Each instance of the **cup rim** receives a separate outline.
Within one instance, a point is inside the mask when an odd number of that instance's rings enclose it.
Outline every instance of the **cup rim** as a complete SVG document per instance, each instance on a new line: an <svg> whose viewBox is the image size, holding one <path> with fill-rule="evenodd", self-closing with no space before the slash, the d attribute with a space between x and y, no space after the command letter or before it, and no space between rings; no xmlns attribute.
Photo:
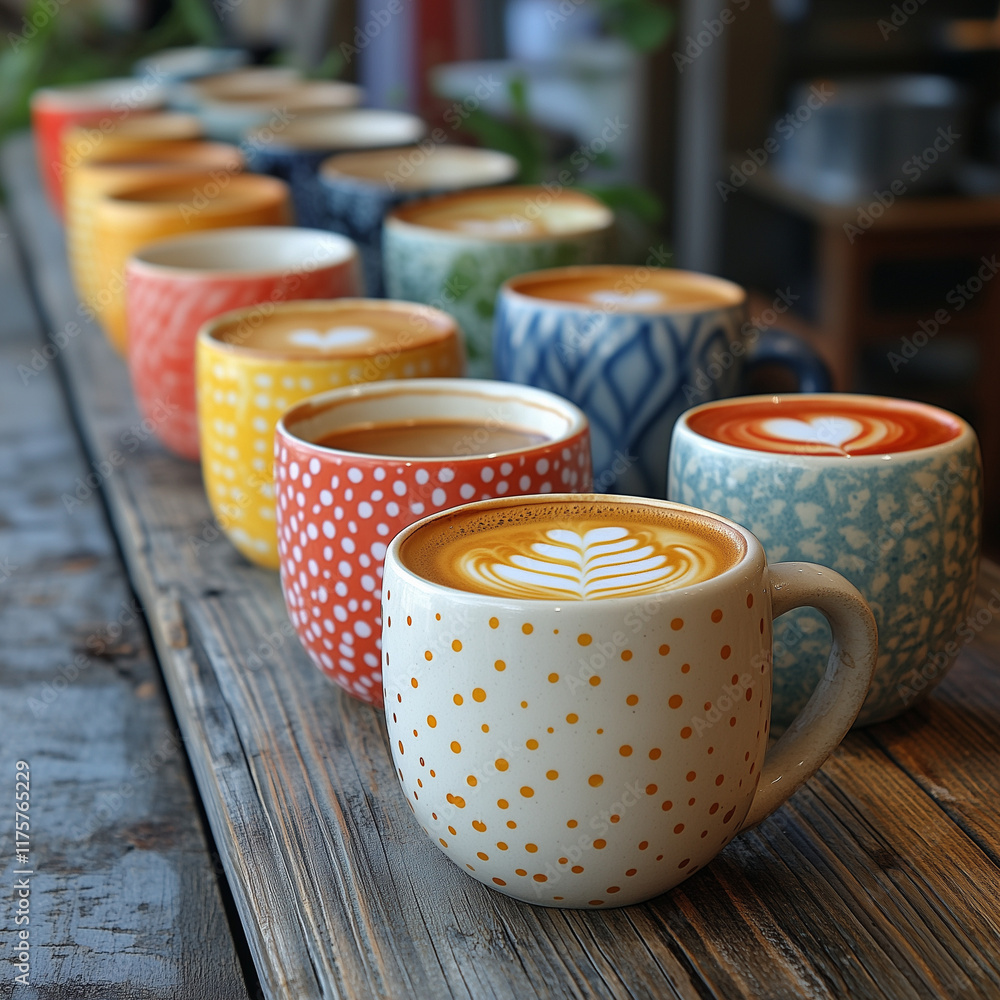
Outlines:
<svg viewBox="0 0 1000 1000"><path fill-rule="evenodd" d="M431 226L413 219L415 213L456 202L485 198L494 195L504 198L522 198L526 204L533 198L544 196L551 200L554 196L545 186L540 185L506 185L463 190L411 200L395 207L385 217L384 226L387 231L393 229L418 234L424 239L430 238L452 243L491 245L569 241L608 232L614 224L614 212L588 193L568 188L561 188L555 197L566 198L580 207L592 211L594 216L591 224L563 232L534 234L529 233L489 237L474 233Z"/></svg>
<svg viewBox="0 0 1000 1000"><path fill-rule="evenodd" d="M549 391L532 386L495 380L460 377L384 380L337 388L310 397L289 408L281 417L276 426L276 436L283 437L319 457L326 455L350 456L365 460L380 460L432 466L482 462L487 456L530 455L567 443L589 428L589 422L584 412L569 400ZM321 445L297 434L289 425L354 401L389 395L429 398L459 390L485 399L511 397L559 412L569 418L569 426L562 434L530 446L508 449L502 451L464 455L426 456L391 455L350 451Z"/></svg>
<svg viewBox="0 0 1000 1000"><path fill-rule="evenodd" d="M676 315L708 312L722 309L745 308L748 294L744 287L727 279L703 272L665 267L649 267L645 265L581 264L523 272L504 281L499 290L499 294L517 301L534 303L541 307L592 313L597 312L625 315ZM642 309L608 308L597 303L591 304L530 294L522 289L527 285L577 277L589 277L608 272L617 281L634 276L641 267L689 282L731 297L732 301L711 304L687 303Z"/></svg>
<svg viewBox="0 0 1000 1000"><path fill-rule="evenodd" d="M341 107L311 107L279 132L263 126L253 127L246 132L245 141L249 146L265 151L278 150L284 153L328 153L398 147L417 142L427 134L427 123L417 116L408 112L390 109L366 108L345 105ZM357 124L366 121L395 134L370 135L352 138L350 132ZM272 133L264 139L264 132Z"/></svg>
<svg viewBox="0 0 1000 1000"><path fill-rule="evenodd" d="M325 185L344 183L381 191L387 188L386 180L350 172L351 165L366 160L386 161L395 156L397 168L400 158L419 153L436 160L462 158L487 168L495 167L494 176L484 180L476 177L470 177L455 184L448 185L447 190L462 191L478 187L500 185L506 179L513 179L519 173L519 165L515 158L499 150L445 143L438 143L427 153L417 144L377 149L354 150L337 153L322 161L319 167L319 178ZM405 195L441 190L439 185L428 183L422 186L409 186L404 179L394 190ZM386 170L391 165L386 162Z"/></svg>
<svg viewBox="0 0 1000 1000"><path fill-rule="evenodd" d="M122 76L43 87L34 91L30 100L31 106L37 110L70 113L92 112L99 114L105 110L118 110L111 102L119 101L133 89L144 86L142 77L133 77ZM163 84L147 85L147 93L138 101L129 104L130 111L151 110L164 105L167 97Z"/></svg>
<svg viewBox="0 0 1000 1000"><path fill-rule="evenodd" d="M729 586L735 578L746 575L755 565L765 570L769 562L762 544L750 530L719 514L674 501L646 497L593 493L552 493L499 497L469 502L429 514L401 529L393 538L386 551L385 566L395 565L411 583L433 591L444 591L451 595L460 595L463 601L494 605L498 602L519 608L559 607L579 603L562 598L529 598L483 593L467 590L429 579L404 563L400 556L400 550L410 536L435 522L468 512L519 504L543 505L555 502L576 503L587 502L631 505L673 510L718 523L742 541L742 553L732 566L709 578L680 588L600 598L600 606L623 606L651 600L668 601L723 586Z"/></svg>
<svg viewBox="0 0 1000 1000"><path fill-rule="evenodd" d="M235 226L175 235L143 245L129 257L126 263L127 274L192 281L212 281L220 279L247 280L265 277L317 272L339 268L359 259L358 246L346 236L324 230L293 226ZM167 263L155 259L158 254L181 255L192 249L218 244L223 247L257 240L269 245L282 241L298 240L315 248L328 251L326 259L310 268L275 264L271 266L244 268L231 266L199 267L179 263Z"/></svg>
<svg viewBox="0 0 1000 1000"><path fill-rule="evenodd" d="M188 169L192 172L206 172L219 169L227 170L234 175L244 169L244 158L239 148L234 144L202 138L171 139L162 144L157 140L149 140L151 152L129 151L112 151L83 160L70 174L101 170L162 168L167 169ZM207 155L201 159L197 158L198 153ZM137 144L146 141L136 138ZM148 181L136 181L142 185Z"/></svg>
<svg viewBox="0 0 1000 1000"><path fill-rule="evenodd" d="M185 142L199 141L204 134L198 116L188 112L165 109L140 110L135 114L115 122L110 129L101 129L102 138L119 139L134 143ZM65 146L69 147L76 143L83 142L101 121L100 115L93 119L78 121L67 126L63 133L62 141Z"/></svg>
<svg viewBox="0 0 1000 1000"><path fill-rule="evenodd" d="M440 338L421 342L401 351L425 349L429 344L440 342L451 336L455 337L464 354L464 341L460 327L451 316L443 311L424 304L407 301L345 296L333 299L302 299L245 306L222 313L210 319L199 329L196 340L204 347L259 361L290 361L307 364L327 364L335 360L349 360L349 355L327 355L309 352L267 350L221 340L215 335L221 326L258 313L266 305L269 319L277 314L322 310L335 311L361 308L381 312L390 310L425 319L440 331ZM359 360L377 357L380 352L370 355L356 355ZM434 381L429 379L420 379L425 382Z"/></svg>
<svg viewBox="0 0 1000 1000"><path fill-rule="evenodd" d="M828 393L787 393L738 396L706 402L690 408L680 415L675 425L674 436L683 433L696 438L707 446L733 456L755 455L760 460L780 461L786 464L801 464L811 466L846 460L853 464L884 466L888 461L897 462L918 461L943 451L951 451L978 442L976 432L964 418L941 407L916 400L861 393L832 392ZM757 403L769 400L779 402L786 399L799 400L868 401L922 411L939 420L942 416L958 425L959 433L951 438L928 446L906 450L880 452L864 455L813 455L794 452L769 452L719 441L695 430L688 421L691 417L706 410L719 409L735 403Z"/></svg>
<svg viewBox="0 0 1000 1000"><path fill-rule="evenodd" d="M151 192L179 190L191 182L197 183L202 177L205 182L217 183L213 174L224 168L205 167L181 178L141 180L118 187L98 198L97 211L110 209L123 214L125 219L145 220L152 216L173 215L178 211L178 207L186 204L189 199L146 200L143 196ZM227 184L233 186L229 194L239 197L240 205L233 205L233 197L221 203L209 199L201 210L211 216L225 215L230 211L251 211L288 204L291 190L285 181L263 174L226 171L229 176Z"/></svg>

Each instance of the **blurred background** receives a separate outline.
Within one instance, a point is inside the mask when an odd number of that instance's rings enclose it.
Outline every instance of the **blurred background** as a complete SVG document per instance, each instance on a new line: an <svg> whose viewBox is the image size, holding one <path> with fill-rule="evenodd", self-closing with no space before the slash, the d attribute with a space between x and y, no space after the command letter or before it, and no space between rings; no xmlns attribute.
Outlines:
<svg viewBox="0 0 1000 1000"><path fill-rule="evenodd" d="M426 119L434 141L467 142L504 150L519 158L523 180L578 186L598 194L620 213L625 258L724 274L750 288L754 323L794 329L819 349L834 371L836 387L924 399L957 410L976 424L988 456L1000 449L1000 401L993 389L995 332L1000 324L1000 281L994 282L1000 231L1000 25L994 0L503 0L34 0L1 0L0 13L5 39L0 56L0 129L24 126L28 93L39 85L130 73L138 58L177 44L226 45L249 49L253 63L292 63L312 76L360 82L368 106L414 110Z"/></svg>

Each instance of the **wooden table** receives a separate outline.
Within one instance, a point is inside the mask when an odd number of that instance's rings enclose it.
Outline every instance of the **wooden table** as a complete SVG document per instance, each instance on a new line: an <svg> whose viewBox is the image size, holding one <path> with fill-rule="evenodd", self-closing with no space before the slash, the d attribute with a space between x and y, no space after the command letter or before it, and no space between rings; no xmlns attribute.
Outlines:
<svg viewBox="0 0 1000 1000"><path fill-rule="evenodd" d="M519 904L470 880L425 838L398 791L379 714L341 694L311 666L288 626L276 576L245 564L213 526L197 467L169 457L140 424L124 366L80 314L70 285L59 227L42 201L27 140L18 139L2 155L13 232L0 246L2 272L4 505L0 522L0 620L7 638L0 654L0 742L10 804L17 759L31 763L31 986L16 985L4 964L0 996L115 998L242 997L295 998L709 998L1000 998L1000 618L1000 567L984 564L971 641L934 695L898 720L852 734L791 802L676 890L645 905L604 912L559 911ZM23 254L43 326L61 347L54 362L21 385L18 370L45 348L26 310L9 251L14 243ZM29 705L82 646L85 665L37 718ZM88 637L114 634L122 603L134 598L144 612L98 654L87 654ZM5 842L5 920L12 925L14 863L11 833ZM106 471L78 507L62 501L94 467ZM100 796L120 792L113 810Z"/></svg>

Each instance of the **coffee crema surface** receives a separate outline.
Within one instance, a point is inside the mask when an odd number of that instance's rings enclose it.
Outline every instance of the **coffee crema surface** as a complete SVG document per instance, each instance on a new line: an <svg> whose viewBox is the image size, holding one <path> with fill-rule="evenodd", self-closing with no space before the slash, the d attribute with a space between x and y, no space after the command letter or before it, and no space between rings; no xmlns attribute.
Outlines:
<svg viewBox="0 0 1000 1000"><path fill-rule="evenodd" d="M382 423L370 422L352 425L329 432L315 439L314 444L338 450L377 455L408 457L458 457L491 454L534 447L548 440L546 436L535 431L519 427L488 424L484 421L435 419L419 419Z"/></svg>
<svg viewBox="0 0 1000 1000"><path fill-rule="evenodd" d="M865 456L905 452L938 445L957 438L962 432L962 425L948 413L917 403L873 397L867 400L790 396L710 406L688 417L688 425L694 432L723 444L764 452L837 457Z"/></svg>
<svg viewBox="0 0 1000 1000"><path fill-rule="evenodd" d="M557 269L513 279L510 283L513 292L537 299L583 305L612 312L631 312L652 314L695 311L742 306L745 296L740 288L722 279L670 269L647 269L648 277L641 282L637 280L634 268L595 265L588 267Z"/></svg>
<svg viewBox="0 0 1000 1000"><path fill-rule="evenodd" d="M213 335L216 340L235 346L284 356L349 357L369 357L390 351L413 350L433 344L453 335L454 327L441 321L435 321L422 312L417 318L410 307L402 308L379 302L371 305L349 305L325 309L305 307L293 310L276 310L263 319L256 315L246 316L218 325Z"/></svg>
<svg viewBox="0 0 1000 1000"><path fill-rule="evenodd" d="M595 200L578 192L564 191L555 198L543 189L514 187L491 188L424 199L405 204L394 211L393 216L406 223L483 239L490 242L564 236L602 230L609 227L613 217L607 208Z"/></svg>
<svg viewBox="0 0 1000 1000"><path fill-rule="evenodd" d="M744 538L715 519L703 515L634 503L567 500L518 504L468 512L456 511L404 539L399 559L415 573L437 584L484 595L536 600L591 600L640 595L680 589L713 579L736 565L747 552Z"/></svg>

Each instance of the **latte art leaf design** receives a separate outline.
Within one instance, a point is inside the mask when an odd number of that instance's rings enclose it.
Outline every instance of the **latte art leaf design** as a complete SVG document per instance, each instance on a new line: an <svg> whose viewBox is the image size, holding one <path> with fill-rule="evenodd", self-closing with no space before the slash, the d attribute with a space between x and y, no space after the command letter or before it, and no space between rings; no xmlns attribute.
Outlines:
<svg viewBox="0 0 1000 1000"><path fill-rule="evenodd" d="M717 572L713 550L706 544L703 549L687 536L683 542L658 544L654 536L644 537L641 529L634 534L622 526L605 525L580 532L567 528L551 528L544 533L544 539L520 547L511 543L468 551L461 559L459 572L479 590L511 597L546 599L600 599L677 588L707 579Z"/></svg>

